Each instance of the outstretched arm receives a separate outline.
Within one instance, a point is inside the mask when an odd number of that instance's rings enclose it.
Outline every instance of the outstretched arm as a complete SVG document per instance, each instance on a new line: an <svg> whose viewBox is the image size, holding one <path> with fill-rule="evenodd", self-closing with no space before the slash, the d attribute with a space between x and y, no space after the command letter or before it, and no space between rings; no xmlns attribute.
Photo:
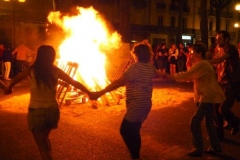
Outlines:
<svg viewBox="0 0 240 160"><path fill-rule="evenodd" d="M77 81L76 81L70 77L70 76L60 69L58 70L60 70L59 77L61 79L69 84L70 84L75 87L79 89L89 95L90 91L83 85Z"/></svg>
<svg viewBox="0 0 240 160"><path fill-rule="evenodd" d="M158 71L156 71L156 76L158 77L162 77L170 79L174 79L173 80L175 79L173 75L165 73L162 73Z"/></svg>
<svg viewBox="0 0 240 160"><path fill-rule="evenodd" d="M114 81L104 89L98 92L93 92L90 94L90 98L91 100L95 100L99 98L99 97L107 92L113 91L114 90L118 88L127 84L128 80L125 76L123 76L118 79Z"/></svg>
<svg viewBox="0 0 240 160"><path fill-rule="evenodd" d="M11 80L10 84L4 89L4 93L7 94L11 94L12 93L12 89L15 85L28 76L29 76L30 70L30 68L26 68L26 69L18 74L15 78Z"/></svg>

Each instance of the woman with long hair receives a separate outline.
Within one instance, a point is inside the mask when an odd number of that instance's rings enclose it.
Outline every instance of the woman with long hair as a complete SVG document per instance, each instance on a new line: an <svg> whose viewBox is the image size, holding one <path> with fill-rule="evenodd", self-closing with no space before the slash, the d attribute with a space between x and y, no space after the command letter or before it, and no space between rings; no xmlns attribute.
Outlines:
<svg viewBox="0 0 240 160"><path fill-rule="evenodd" d="M54 65L56 53L53 47L48 45L43 45L38 48L37 55L35 61L32 66L27 68L16 76L4 90L5 94L9 94L12 93L12 88L18 83L25 78L29 76L30 90L30 102L28 108L28 125L31 132L37 145L42 159L45 160L52 160L52 152L50 140L49 135L53 128L57 128L60 116L60 113L58 103L56 99L56 90L58 82L58 78L68 83L86 93L89 94L88 89L80 83L74 80L67 74L63 71Z"/></svg>
<svg viewBox="0 0 240 160"><path fill-rule="evenodd" d="M170 49L169 50L169 56L168 58L170 66L170 74L174 75L176 72L177 59L179 52L179 51L176 46L176 44L172 44Z"/></svg>

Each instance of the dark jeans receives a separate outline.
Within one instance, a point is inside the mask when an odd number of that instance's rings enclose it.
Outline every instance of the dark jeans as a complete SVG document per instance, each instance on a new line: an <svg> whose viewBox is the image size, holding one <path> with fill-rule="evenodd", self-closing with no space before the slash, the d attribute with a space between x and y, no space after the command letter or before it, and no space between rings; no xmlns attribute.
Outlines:
<svg viewBox="0 0 240 160"><path fill-rule="evenodd" d="M214 120L217 131L219 138L223 138L224 136L223 120L225 119L231 127L235 128L238 127L239 123L239 120L231 110L232 106L233 107L235 100L235 93L231 85L229 84L223 84L221 85L225 94L226 98L226 99L223 103L219 104L216 104L215 107L214 116Z"/></svg>
<svg viewBox="0 0 240 160"><path fill-rule="evenodd" d="M132 159L136 159L140 158L141 139L140 134L140 130L142 123L143 122L130 122L124 119L123 119L120 130L121 136L122 136L125 143L127 147L130 152L131 156Z"/></svg>
<svg viewBox="0 0 240 160"><path fill-rule="evenodd" d="M178 72L183 72L185 69L186 61L184 60L178 59L178 63L177 61L178 67Z"/></svg>
<svg viewBox="0 0 240 160"><path fill-rule="evenodd" d="M203 140L202 136L201 123L205 117L205 122L207 130L208 135L210 140L210 144L213 149L217 150L221 150L221 148L217 135L214 125L213 120L213 110L214 104L208 103L199 103L197 107L197 110L193 116L191 120L191 131L193 138L193 144L196 149L200 152L203 152Z"/></svg>
<svg viewBox="0 0 240 160"><path fill-rule="evenodd" d="M15 61L16 65L16 69L15 74L16 75L22 71L22 70L28 66L28 65L27 61L21 60L17 60Z"/></svg>

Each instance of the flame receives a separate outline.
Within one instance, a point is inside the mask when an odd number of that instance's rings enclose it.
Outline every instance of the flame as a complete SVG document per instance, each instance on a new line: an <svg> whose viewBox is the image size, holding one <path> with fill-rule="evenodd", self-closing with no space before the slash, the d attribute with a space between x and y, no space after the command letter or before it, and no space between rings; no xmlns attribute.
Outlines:
<svg viewBox="0 0 240 160"><path fill-rule="evenodd" d="M121 45L121 36L116 32L110 33L105 21L96 10L92 7L88 8L76 7L77 15L71 16L67 15L63 15L59 12L51 12L48 16L48 21L60 27L64 30L66 36L65 38L58 48L58 52L60 56L58 63L59 65L63 64L67 64L67 62L75 62L79 64L77 72L81 78L88 87L92 89L96 88L96 81L101 87L105 87L107 84L107 80L105 67L107 58L105 52L110 51L114 49L118 49ZM73 77L78 80L77 76Z"/></svg>

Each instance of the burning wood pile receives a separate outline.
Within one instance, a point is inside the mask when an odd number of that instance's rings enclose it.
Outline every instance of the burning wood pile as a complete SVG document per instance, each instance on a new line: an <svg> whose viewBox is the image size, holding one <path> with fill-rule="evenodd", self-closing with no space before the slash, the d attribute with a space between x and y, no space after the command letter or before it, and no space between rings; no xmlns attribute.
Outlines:
<svg viewBox="0 0 240 160"><path fill-rule="evenodd" d="M98 91L106 87L110 83L107 77L106 72L106 61L108 61L107 54L115 54L115 50L119 49L122 44L121 40L121 36L115 31L110 31L111 26L108 26L106 20L92 7L88 8L76 7L76 11L73 16L73 14L63 14L59 12L51 12L48 16L49 26L56 26L56 28L60 28L64 36L57 34L53 35L54 31L49 34L56 40L61 42L58 46L57 50L59 54L58 65L62 69L73 78L81 83L85 86L92 91ZM121 93L121 91L117 93L113 92L108 93L100 97L98 101L89 101L86 96L82 92L75 89L64 82L60 81L59 82L57 93L57 98L59 101L60 105L64 104L70 104L74 102L78 103L88 102L92 102L92 107L97 107L98 104L103 103L104 105L119 104L119 98L118 93Z"/></svg>
<svg viewBox="0 0 240 160"><path fill-rule="evenodd" d="M60 105L61 106L64 102L64 104L69 105L73 103L85 103L89 101L85 93L80 90L77 89L65 82L61 80L58 81L57 96L58 101ZM99 100L97 101L90 101L92 104L92 106L93 108L97 108L99 104L100 103L108 106L113 105L119 104L120 100L120 98L122 98L123 93L119 90L116 92L113 91L101 96ZM60 68L68 74L69 76L74 77L76 73L78 68L78 64L77 63L69 62L65 65L63 64L59 66L61 67ZM99 91L102 89L103 89L98 83L96 79L94 79L95 84L95 88L91 89L94 91ZM83 79L81 79L80 82L81 83L86 86L87 84L85 83ZM105 80L108 85L110 83L106 78Z"/></svg>

